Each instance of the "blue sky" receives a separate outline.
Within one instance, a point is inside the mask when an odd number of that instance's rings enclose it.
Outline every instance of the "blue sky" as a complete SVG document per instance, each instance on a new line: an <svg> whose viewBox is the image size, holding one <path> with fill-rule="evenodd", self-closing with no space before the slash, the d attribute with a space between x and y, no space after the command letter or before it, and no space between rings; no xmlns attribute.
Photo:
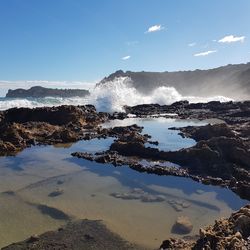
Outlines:
<svg viewBox="0 0 250 250"><path fill-rule="evenodd" d="M119 69L137 71L169 71L216 67L232 63L244 63L250 61L250 0L244 0L104 0L0 0L0 79L8 81L25 80L72 81L96 81Z"/></svg>

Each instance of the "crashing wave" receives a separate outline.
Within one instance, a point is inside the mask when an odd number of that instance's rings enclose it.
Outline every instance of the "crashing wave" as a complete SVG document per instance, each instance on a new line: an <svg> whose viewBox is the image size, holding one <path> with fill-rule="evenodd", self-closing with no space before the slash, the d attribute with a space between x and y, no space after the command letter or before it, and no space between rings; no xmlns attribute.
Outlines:
<svg viewBox="0 0 250 250"><path fill-rule="evenodd" d="M180 100L187 100L192 103L202 102L217 101L223 102L232 100L232 99L222 96L203 97L189 96L183 96L173 87L169 87L163 86L155 88L153 92L149 95L145 95L137 91L137 89L132 86L130 77L120 77L113 80L97 85L95 88L90 90L90 95L85 97L59 98L54 97L38 98L13 99L5 98L0 98L0 110L4 110L15 107L31 107L29 108L47 106L72 105L80 105L91 104L95 105L98 111L114 112L115 111L123 111L124 105L134 106L132 105L144 104L157 103L162 105L167 104L167 105Z"/></svg>

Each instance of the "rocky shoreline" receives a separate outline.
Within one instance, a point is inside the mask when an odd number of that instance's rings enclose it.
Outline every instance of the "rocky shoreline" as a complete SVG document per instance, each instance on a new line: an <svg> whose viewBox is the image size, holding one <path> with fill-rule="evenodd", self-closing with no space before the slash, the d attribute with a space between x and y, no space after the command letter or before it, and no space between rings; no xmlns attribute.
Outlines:
<svg viewBox="0 0 250 250"><path fill-rule="evenodd" d="M250 205L246 205L248 206L243 207L238 211L234 213L228 218L223 218L216 221L214 225L210 225L204 229L200 229L200 232L196 239L176 239L172 238L164 241L160 247L160 249L186 249L199 250L204 249L208 250L219 249L235 250L237 249L244 250L248 250L250 247Z"/></svg>
<svg viewBox="0 0 250 250"><path fill-rule="evenodd" d="M59 249L63 249L68 250L73 249L77 250L88 249L131 249L143 250L141 249L145 249L127 242L115 234L111 232L99 221L81 220L82 221L71 222L55 231L50 231L40 235L34 235L23 241L1 248L4 250L22 250L31 249L38 250L46 249L50 250ZM190 236L183 237L182 239L171 238L163 241L159 249L162 250L170 249L183 250L200 250L204 249L209 250L218 249L237 250L235 249L248 250L250 246L250 204L233 213L229 218L223 218L216 221L214 225L207 226L206 228L200 230L199 235L190 237ZM184 230L184 234L192 225L187 218L179 218L174 226L179 230Z"/></svg>
<svg viewBox="0 0 250 250"><path fill-rule="evenodd" d="M84 152L74 152L72 156L102 163L110 163L116 166L128 166L137 171L160 175L170 175L189 178L207 185L215 185L229 188L243 199L250 200L250 101L240 102L229 102L225 103L215 102L191 104L186 101L182 101L169 105L163 105L153 104L130 107L126 106L124 113L118 113L110 114L96 111L95 107L91 105L81 106L64 106L48 108L47 107L31 109L25 108L15 108L0 112L0 155L13 155L32 145L48 145L62 143L75 142L79 140L89 140L95 138L106 138L111 137L115 138L108 151L91 154ZM197 241L193 239L185 240L170 239L163 242L162 249L216 249L248 249L250 231L249 213L250 209L249 205L232 215L227 221L223 219L215 223L215 226L204 229L200 234ZM135 124L130 126L109 128L102 127L102 123L115 119L125 119L131 114L138 118L153 116L180 119L196 119L200 120L213 119L220 119L220 123L212 125L198 126L192 126L181 128L170 128L180 130L180 135L194 139L197 143L192 147L175 151L161 151L156 147L146 146L151 144L157 146L158 141L151 141L151 136L147 134L142 134L143 128ZM160 164L160 162L170 162L180 165L178 166ZM187 218L180 218L177 224L183 221L188 222ZM5 248L9 249L36 249L34 248ZM144 159L153 164L143 164ZM236 248L240 246L246 248Z"/></svg>
<svg viewBox="0 0 250 250"><path fill-rule="evenodd" d="M139 130L135 131L129 127L121 129L116 135L117 139L106 152L100 152L94 155L87 154L84 152L76 152L72 154L73 156L103 163L110 163L116 166L128 165L131 168L140 172L153 173L159 175L170 175L182 177L189 177L196 181L209 185L216 185L229 188L242 198L250 200L250 118L249 114L250 106L250 102L238 103L225 103L213 102L205 104L189 104L186 102L179 102L169 106L151 105L141 105L134 107L126 107L127 113L131 113L139 117L143 117L149 115L160 115L165 113L167 117L171 114L176 114L175 118L186 119L208 119L217 118L226 122L219 124L193 127L178 128L182 137L189 137L194 139L198 142L195 146L177 151L165 152L153 147L146 147L145 144L148 143L158 144L150 141L150 135L142 135ZM152 166L146 166L140 163L141 159L169 161L179 165L182 167L163 167L156 164ZM110 136L115 128L108 131L102 131L106 136Z"/></svg>
<svg viewBox="0 0 250 250"><path fill-rule="evenodd" d="M48 107L31 109L27 108L15 108L0 112L0 155L9 155L14 154L24 149L33 145L42 145L40 144L48 145L62 143L75 142L79 140L88 140L99 135L98 134L100 124L107 120L111 116L106 113L98 113L93 105L87 105L85 106L65 106L46 108Z"/></svg>

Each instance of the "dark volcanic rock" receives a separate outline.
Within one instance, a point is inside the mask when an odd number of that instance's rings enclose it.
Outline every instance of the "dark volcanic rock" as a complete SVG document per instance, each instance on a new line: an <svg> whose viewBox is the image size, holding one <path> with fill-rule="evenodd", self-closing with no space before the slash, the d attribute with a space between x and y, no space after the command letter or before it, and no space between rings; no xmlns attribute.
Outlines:
<svg viewBox="0 0 250 250"><path fill-rule="evenodd" d="M124 156L137 156L143 158L157 158L158 152L159 152L158 149L150 148L145 148L144 144L140 142L126 142L119 141L112 143L112 144L110 148L111 151L116 151L120 154Z"/></svg>
<svg viewBox="0 0 250 250"><path fill-rule="evenodd" d="M230 186L231 189L243 198L250 200L250 152L246 143L241 138L232 138L222 136L218 137L213 137L208 140L204 140L200 141L193 147L177 151L169 152L160 151L156 148L145 147L143 143L137 142L122 142L118 141L113 143L110 148L112 151L116 151L123 156L131 156L155 160L163 160L173 162L184 167L185 171L181 168L178 170L160 167L148 168L144 169L141 165L135 164L130 164L133 169L144 172L169 175L170 174L178 176L189 177L195 179L194 176L198 176L197 180L201 181L206 184Z"/></svg>
<svg viewBox="0 0 250 250"><path fill-rule="evenodd" d="M182 128L176 128L176 129L181 131L185 137L189 137L192 138L197 141L206 140L210 139L213 137L218 137L223 136L233 138L231 137L235 137L235 133L229 128L229 126L224 123L220 124L211 125L209 124L205 126L196 126L198 127L190 126Z"/></svg>
<svg viewBox="0 0 250 250"><path fill-rule="evenodd" d="M18 89L12 90L10 89L6 95L6 97L13 98L24 98L31 97L35 98L52 97L83 97L89 94L89 92L88 90L78 89L58 89L46 88L38 86L34 86L29 89Z"/></svg>
<svg viewBox="0 0 250 250"><path fill-rule="evenodd" d="M125 241L117 235L109 231L100 221L83 220L81 221L73 222L66 225L66 227L58 229L58 231L53 231L47 232L39 236L32 236L28 239L22 242L12 244L3 248L3 250L54 250L70 250L97 249L95 250L104 249L118 249L122 250L133 249L143 249Z"/></svg>
<svg viewBox="0 0 250 250"><path fill-rule="evenodd" d="M84 106L80 107L72 106L68 106L64 106L54 107L51 108L47 107L31 109L27 108L13 108L5 111L4 121L7 122L12 123L41 122L45 122L54 125L65 125L69 123L79 123L79 122L83 124L86 120L86 115L90 115L88 108Z"/></svg>
<svg viewBox="0 0 250 250"><path fill-rule="evenodd" d="M231 177L234 164L240 166L245 169L250 170L250 154L244 141L239 138L230 138L222 136L220 137L213 137L208 140L200 141L193 147L175 152L170 152L162 153L162 156L167 158L171 161L175 162L182 165L188 166L191 172L197 174L205 174L214 176L219 174L220 175L230 175L227 177Z"/></svg>
<svg viewBox="0 0 250 250"><path fill-rule="evenodd" d="M64 106L47 108L49 107L31 109L27 108L16 108L10 109L1 113L0 128L0 154L11 154L21 150L31 145L40 144L52 144L59 143L74 142L80 139L89 139L100 136L99 135L100 130L99 125L108 119L108 114L96 112L95 107L91 105L84 106Z"/></svg>

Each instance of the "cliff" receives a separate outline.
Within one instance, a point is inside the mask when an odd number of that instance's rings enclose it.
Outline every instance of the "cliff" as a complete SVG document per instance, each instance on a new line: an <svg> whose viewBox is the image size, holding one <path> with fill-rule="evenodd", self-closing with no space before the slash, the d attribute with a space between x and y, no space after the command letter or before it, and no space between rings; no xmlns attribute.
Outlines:
<svg viewBox="0 0 250 250"><path fill-rule="evenodd" d="M210 96L221 95L240 100L245 99L250 99L250 63L245 64L229 65L217 68L206 70L183 71L171 72L134 72L130 71L124 72L120 70L103 79L99 84L103 84L108 81L113 80L117 77L130 77L132 81L132 85L139 91L145 94L149 94L154 89L161 86L168 86L176 88L177 91L184 96Z"/></svg>

